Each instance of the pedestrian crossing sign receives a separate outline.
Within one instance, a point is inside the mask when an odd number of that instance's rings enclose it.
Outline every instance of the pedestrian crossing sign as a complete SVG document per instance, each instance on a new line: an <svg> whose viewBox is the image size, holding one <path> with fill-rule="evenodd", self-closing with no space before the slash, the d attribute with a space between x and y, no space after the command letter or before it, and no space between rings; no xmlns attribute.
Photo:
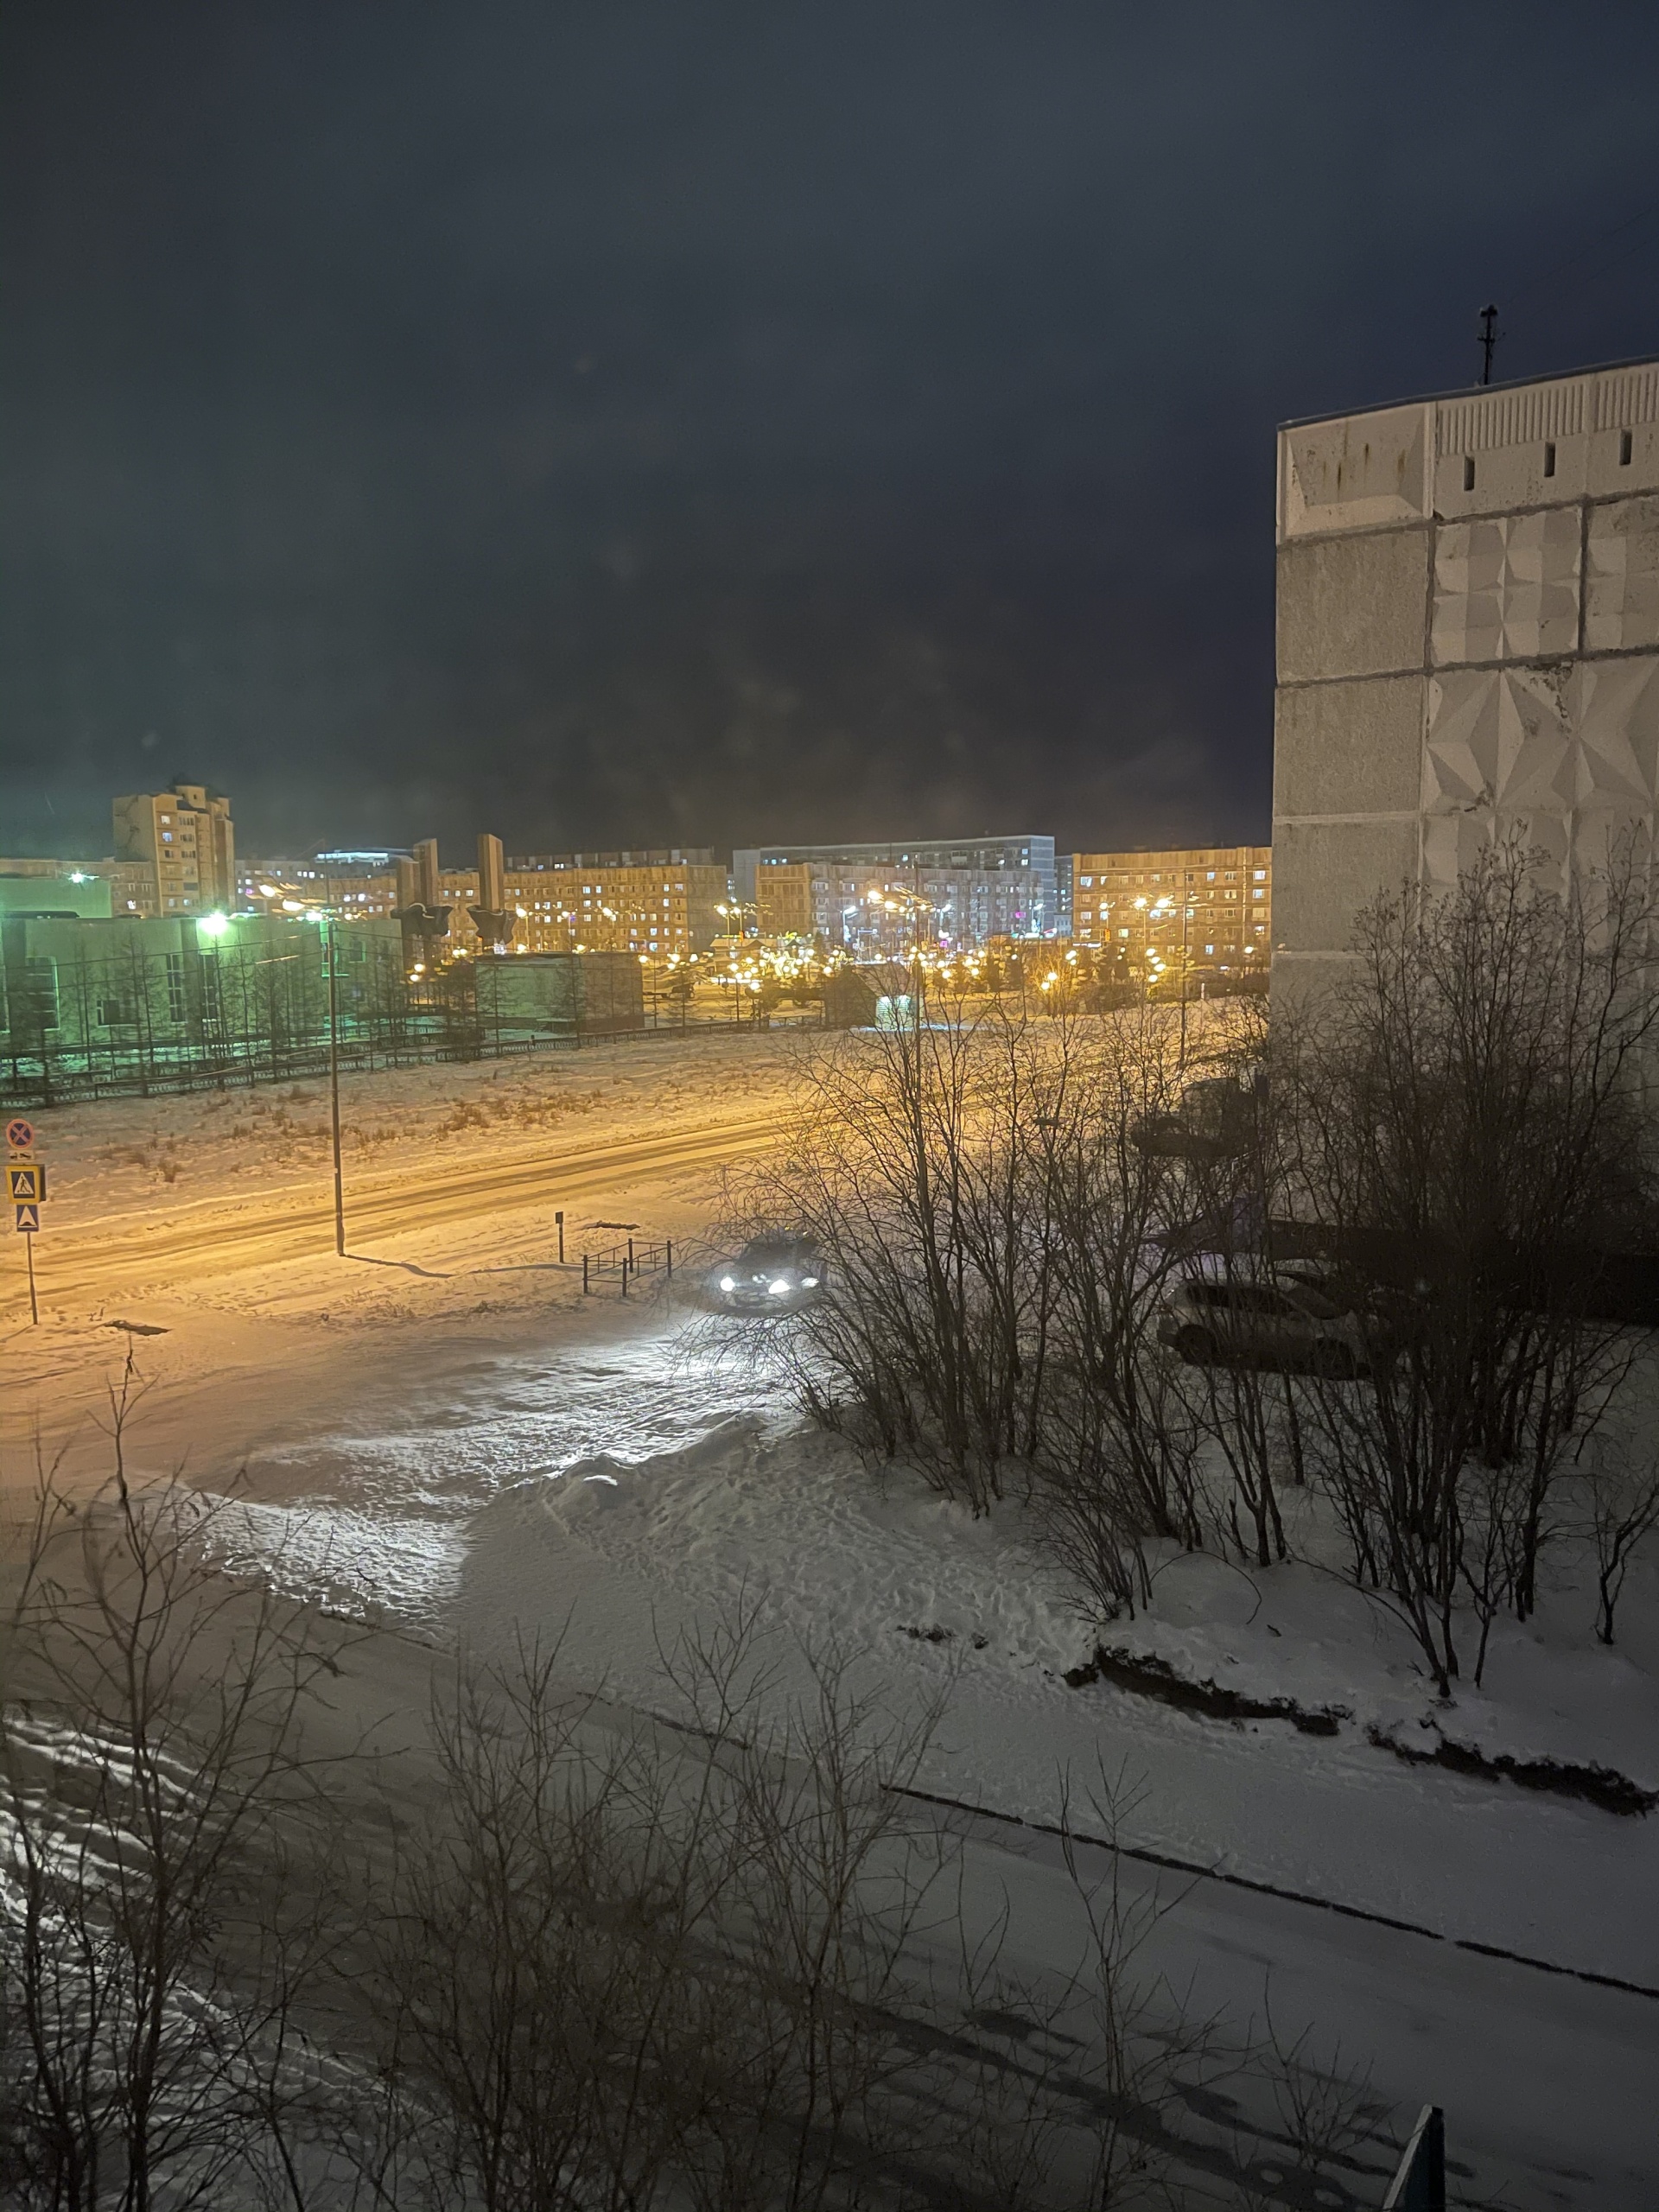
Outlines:
<svg viewBox="0 0 1659 2212"><path fill-rule="evenodd" d="M45 1198L45 1169L39 1162L13 1162L7 1163L6 1171L9 1199L15 1205L29 1204L37 1205Z"/></svg>

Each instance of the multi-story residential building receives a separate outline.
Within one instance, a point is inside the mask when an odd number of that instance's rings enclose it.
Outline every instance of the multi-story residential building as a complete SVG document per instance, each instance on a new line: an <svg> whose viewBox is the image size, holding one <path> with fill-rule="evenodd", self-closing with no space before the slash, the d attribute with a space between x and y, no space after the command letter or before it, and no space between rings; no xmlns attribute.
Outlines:
<svg viewBox="0 0 1659 2212"><path fill-rule="evenodd" d="M1077 947L1114 953L1139 967L1154 955L1169 974L1185 973L1190 981L1225 988L1268 974L1272 943L1273 848L1254 845L1077 854L1073 861L1072 938Z"/></svg>
<svg viewBox="0 0 1659 2212"><path fill-rule="evenodd" d="M1274 990L1315 985L1348 957L1356 917L1370 901L1408 881L1446 887L1484 846L1513 836L1536 851L1557 888L1599 867L1632 835L1649 852L1659 803L1659 360L1439 397L1288 426L1279 433L1277 639L1274 840L1280 880L1274 936Z"/></svg>
<svg viewBox="0 0 1659 2212"><path fill-rule="evenodd" d="M762 936L810 935L831 948L871 958L892 956L922 937L954 949L976 947L995 937L1052 937L1060 926L1053 837L1029 836L1006 839L931 840L833 846L787 846L741 849L733 855L734 899L745 911L753 906L756 929Z"/></svg>
<svg viewBox="0 0 1659 2212"><path fill-rule="evenodd" d="M162 918L233 909L238 899L230 800L207 786L181 784L171 792L122 796L113 802L115 861L125 872L121 882L122 912Z"/></svg>
<svg viewBox="0 0 1659 2212"><path fill-rule="evenodd" d="M364 867L362 856L352 855L349 865L326 864L321 858L296 861L283 857L240 865L238 904L247 911L282 911L283 900L329 906L350 915L384 916L391 914L398 905L397 874L391 866L384 870Z"/></svg>
<svg viewBox="0 0 1659 2212"><path fill-rule="evenodd" d="M660 960L706 953L726 928L729 880L726 868L706 853L669 852L532 856L509 860L505 874L505 904L516 924L512 941L533 951L602 950L627 951ZM452 917L451 933L468 929L464 909L475 901L476 874L446 874L442 880L461 912Z"/></svg>
<svg viewBox="0 0 1659 2212"><path fill-rule="evenodd" d="M406 848L327 850L299 861L284 857L240 860L238 866L238 904L245 910L278 909L284 896L335 906L353 914L390 915L398 906L397 862L412 857Z"/></svg>
<svg viewBox="0 0 1659 2212"><path fill-rule="evenodd" d="M664 852L531 856L508 861L499 887L512 949L531 953L564 953L580 950L626 951L657 959L706 952L727 926L728 872L705 852ZM327 904L347 916L391 916L409 905L399 883L398 861L406 878L416 872L408 853L338 851L300 861L276 860L243 868L244 904L280 912L283 899ZM436 871L427 903L448 911L448 944L453 950L474 955L482 949L473 912L486 906L479 870L475 868Z"/></svg>

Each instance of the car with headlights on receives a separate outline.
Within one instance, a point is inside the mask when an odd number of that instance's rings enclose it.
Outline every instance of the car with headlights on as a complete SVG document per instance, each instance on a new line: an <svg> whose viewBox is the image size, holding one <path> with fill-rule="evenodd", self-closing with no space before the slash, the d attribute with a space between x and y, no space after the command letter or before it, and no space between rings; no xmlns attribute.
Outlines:
<svg viewBox="0 0 1659 2212"><path fill-rule="evenodd" d="M790 1313L810 1305L822 1292L824 1273L817 1247L809 1237L772 1234L751 1240L738 1255L713 1270L706 1283L710 1300L720 1311L752 1315Z"/></svg>

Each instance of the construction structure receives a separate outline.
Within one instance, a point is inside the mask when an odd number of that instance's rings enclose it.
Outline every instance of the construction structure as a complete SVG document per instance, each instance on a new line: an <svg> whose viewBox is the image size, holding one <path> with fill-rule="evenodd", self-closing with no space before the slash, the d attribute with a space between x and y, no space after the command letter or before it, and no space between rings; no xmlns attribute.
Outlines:
<svg viewBox="0 0 1659 2212"><path fill-rule="evenodd" d="M1447 887L1482 848L1511 836L1540 851L1548 881L1562 890L1635 840L1639 858L1649 851L1659 798L1659 360L1455 393L1286 426L1278 440L1274 991L1296 993L1338 969L1363 906L1405 882Z"/></svg>
<svg viewBox="0 0 1659 2212"><path fill-rule="evenodd" d="M1044 938L1058 933L1060 919L1052 836L742 849L733 854L734 900L761 938L810 937L827 950L844 950L862 960L902 955L916 941L957 950L979 948L994 938Z"/></svg>
<svg viewBox="0 0 1659 2212"><path fill-rule="evenodd" d="M1203 995L1265 985L1272 947L1273 849L1263 844L1230 847L1128 850L1073 855L1071 937L1076 948L1110 958L1128 975L1146 981L1160 976L1170 988Z"/></svg>
<svg viewBox="0 0 1659 2212"><path fill-rule="evenodd" d="M181 783L170 791L121 796L113 800L114 862L121 880L121 912L164 918L232 911L238 903L238 884L230 799L206 785Z"/></svg>

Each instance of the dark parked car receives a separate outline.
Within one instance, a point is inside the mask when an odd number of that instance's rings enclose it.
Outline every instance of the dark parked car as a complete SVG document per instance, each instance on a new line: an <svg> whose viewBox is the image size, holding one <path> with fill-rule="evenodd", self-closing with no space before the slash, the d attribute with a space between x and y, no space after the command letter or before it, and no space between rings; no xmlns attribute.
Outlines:
<svg viewBox="0 0 1659 2212"><path fill-rule="evenodd" d="M810 1237L779 1234L751 1240L734 1259L714 1269L707 1281L711 1301L722 1311L747 1314L782 1313L797 1311L811 1303L823 1289L823 1272L817 1248Z"/></svg>

